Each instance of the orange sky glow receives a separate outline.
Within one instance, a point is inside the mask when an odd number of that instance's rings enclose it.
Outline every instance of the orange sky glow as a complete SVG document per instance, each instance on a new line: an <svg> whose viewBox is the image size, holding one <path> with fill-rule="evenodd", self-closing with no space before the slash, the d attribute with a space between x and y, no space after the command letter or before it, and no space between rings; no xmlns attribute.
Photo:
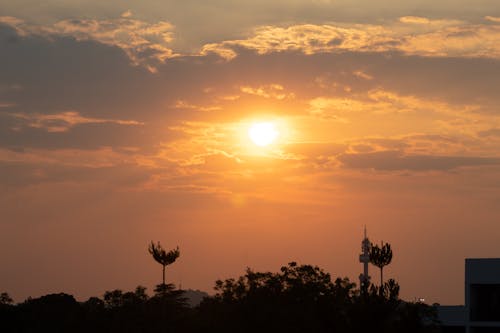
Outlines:
<svg viewBox="0 0 500 333"><path fill-rule="evenodd" d="M459 0L461 11L449 2L418 1L419 6L382 1L377 8L370 0L342 1L242 2L220 1L219 6L196 2L112 1L103 5L93 0L84 5L51 1L35 12L35 1L0 0L0 291L7 291L17 301L54 292L69 292L81 300L117 288L129 290L140 284L151 290L159 281L161 270L146 251L150 241L159 241L167 248L180 247L180 259L166 271L167 280L179 286L212 292L215 280L238 276L247 268L276 271L290 261L318 265L335 276L346 276L356 283L362 267L358 259L365 224L372 242L390 242L395 257L383 274L400 282L403 299L425 298L428 303L463 304L464 258L500 256L500 103L500 8L496 2ZM258 123L272 124L271 141L256 145L248 131Z"/></svg>

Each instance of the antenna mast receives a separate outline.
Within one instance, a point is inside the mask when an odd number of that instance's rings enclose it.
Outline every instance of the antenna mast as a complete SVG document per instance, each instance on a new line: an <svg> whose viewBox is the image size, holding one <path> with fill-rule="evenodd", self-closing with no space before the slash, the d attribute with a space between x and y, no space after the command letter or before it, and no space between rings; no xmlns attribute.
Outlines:
<svg viewBox="0 0 500 333"><path fill-rule="evenodd" d="M368 286L370 282L370 277L368 271L368 270L370 259L369 253L370 249L370 242L367 236L367 232L365 224L364 231L364 238L362 241L361 246L362 252L359 257L359 261L364 264L363 265L363 273L359 275L360 285L360 289L363 290L368 287Z"/></svg>

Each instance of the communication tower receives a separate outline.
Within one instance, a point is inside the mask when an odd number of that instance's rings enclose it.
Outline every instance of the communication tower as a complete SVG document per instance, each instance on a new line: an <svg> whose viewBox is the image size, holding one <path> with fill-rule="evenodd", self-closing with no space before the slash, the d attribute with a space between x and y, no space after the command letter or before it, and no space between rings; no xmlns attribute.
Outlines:
<svg viewBox="0 0 500 333"><path fill-rule="evenodd" d="M365 225L364 232L364 238L362 241L361 246L362 252L359 257L359 261L364 264L363 265L363 273L359 275L360 285L360 289L362 290L368 286L370 281L370 277L368 271L368 269L370 261L370 257L369 253L370 249L370 242L367 236L366 226Z"/></svg>

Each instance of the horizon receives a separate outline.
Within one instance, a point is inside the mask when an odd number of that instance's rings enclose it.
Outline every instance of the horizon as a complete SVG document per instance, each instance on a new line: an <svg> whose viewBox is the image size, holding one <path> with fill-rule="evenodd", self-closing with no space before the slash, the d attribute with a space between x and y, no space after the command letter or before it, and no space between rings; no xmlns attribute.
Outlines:
<svg viewBox="0 0 500 333"><path fill-rule="evenodd" d="M384 276L400 283L402 299L451 305L464 303L464 264L466 258L499 258L500 223L500 9L497 0L419 1L408 2L355 0L219 1L210 3L193 1L69 1L0 0L0 292L8 292L16 302L54 292L66 292L81 301L113 289L130 290L141 284L152 290L162 272L148 254L148 243L159 241L167 249L180 248L180 258L166 269L166 282L211 294L216 280L240 276L246 268L274 272L291 261L318 266L335 277L347 277L356 284L363 267L359 260L364 225L373 244L390 243L394 252L392 263L384 269ZM376 267L369 267L373 281L377 281Z"/></svg>

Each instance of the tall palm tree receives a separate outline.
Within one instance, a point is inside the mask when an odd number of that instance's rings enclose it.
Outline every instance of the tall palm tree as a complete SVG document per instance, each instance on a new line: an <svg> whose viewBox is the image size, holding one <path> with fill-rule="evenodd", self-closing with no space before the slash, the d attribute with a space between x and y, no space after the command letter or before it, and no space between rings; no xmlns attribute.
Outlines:
<svg viewBox="0 0 500 333"><path fill-rule="evenodd" d="M179 247L178 246L174 249L167 252L163 249L159 242L155 245L152 241L148 248L149 253L153 256L154 260L161 264L163 269L162 273L163 281L162 285L165 285L165 267L175 262L180 255Z"/></svg>
<svg viewBox="0 0 500 333"><path fill-rule="evenodd" d="M383 268L391 263L393 255L390 244L381 242L381 246L376 245L372 243L370 249L370 262L374 265L380 268L380 275L381 279L380 286L383 287Z"/></svg>

